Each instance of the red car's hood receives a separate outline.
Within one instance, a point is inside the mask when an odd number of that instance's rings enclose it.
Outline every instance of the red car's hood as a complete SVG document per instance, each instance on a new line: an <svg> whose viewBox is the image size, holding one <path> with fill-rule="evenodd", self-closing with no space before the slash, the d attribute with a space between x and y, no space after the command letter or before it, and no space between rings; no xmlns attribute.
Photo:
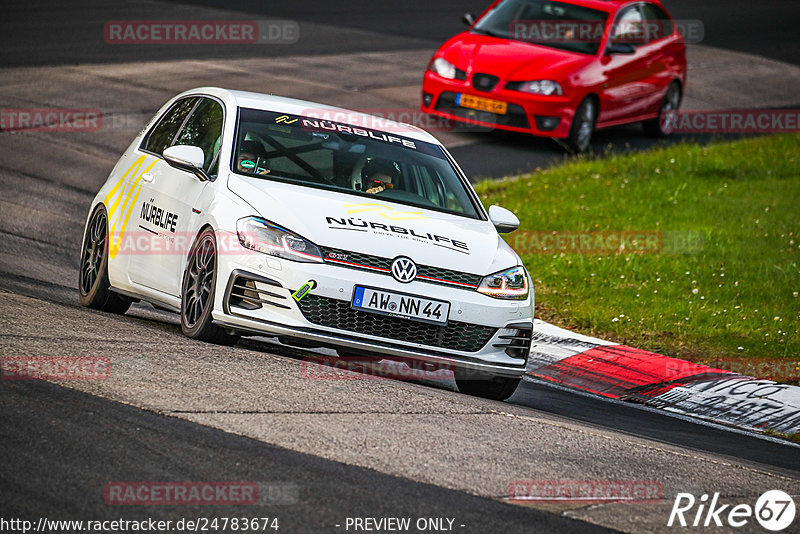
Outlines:
<svg viewBox="0 0 800 534"><path fill-rule="evenodd" d="M522 81L541 79L565 80L569 75L592 61L595 57L524 42L464 32L452 38L440 48L441 56L461 70L492 74L504 80Z"/></svg>

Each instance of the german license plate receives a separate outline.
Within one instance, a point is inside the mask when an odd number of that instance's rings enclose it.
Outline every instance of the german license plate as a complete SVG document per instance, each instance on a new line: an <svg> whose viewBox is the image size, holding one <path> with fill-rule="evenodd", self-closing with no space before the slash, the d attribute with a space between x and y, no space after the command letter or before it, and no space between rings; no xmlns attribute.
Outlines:
<svg viewBox="0 0 800 534"><path fill-rule="evenodd" d="M502 115L507 113L507 104L506 102L465 94L458 94L456 101L457 105L468 108L482 111L486 111Z"/></svg>
<svg viewBox="0 0 800 534"><path fill-rule="evenodd" d="M408 319L417 321L442 325L447 323L450 306L449 302L436 300L407 294L360 286L355 286L351 307L357 309L372 313ZM375 335L380 335L380 332L375 332Z"/></svg>

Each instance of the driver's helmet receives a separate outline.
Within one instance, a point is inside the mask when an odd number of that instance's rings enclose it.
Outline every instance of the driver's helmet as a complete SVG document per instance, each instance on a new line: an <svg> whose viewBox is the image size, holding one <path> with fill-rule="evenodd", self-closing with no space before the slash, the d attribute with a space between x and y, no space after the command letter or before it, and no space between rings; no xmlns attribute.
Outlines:
<svg viewBox="0 0 800 534"><path fill-rule="evenodd" d="M265 164L264 157L266 156L266 152L261 144L253 140L245 140L240 143L236 164L243 170L254 173L264 172L262 168Z"/></svg>
<svg viewBox="0 0 800 534"><path fill-rule="evenodd" d="M362 190L365 191L376 186L391 184L391 187L397 188L401 173L399 163L385 158L374 157L367 159L362 170ZM386 182L375 176L382 175L390 177L390 182Z"/></svg>

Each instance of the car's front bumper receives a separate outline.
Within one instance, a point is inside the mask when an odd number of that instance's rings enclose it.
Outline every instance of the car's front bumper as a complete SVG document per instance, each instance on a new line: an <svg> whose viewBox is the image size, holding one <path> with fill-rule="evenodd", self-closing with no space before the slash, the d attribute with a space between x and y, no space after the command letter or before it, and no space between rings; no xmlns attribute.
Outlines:
<svg viewBox="0 0 800 534"><path fill-rule="evenodd" d="M256 253L224 257L219 261L213 317L216 324L243 334L287 337L323 346L352 349L360 354L422 361L437 365L482 371L497 375L518 376L524 373L529 351L532 322L532 296L523 301L509 301L491 298L474 290L447 287L416 281L405 285L384 274L360 271L331 264L298 263L279 259ZM437 326L406 319L382 316L350 308L355 285L373 287L447 301L451 304L447 326ZM309 280L316 281L316 287L298 303L291 294Z"/></svg>
<svg viewBox="0 0 800 534"><path fill-rule="evenodd" d="M423 82L421 106L422 111L436 116L485 129L494 128L556 138L567 138L577 104L568 96L547 96L530 94L501 88L502 81L491 91L479 91L472 87L468 81L445 79L427 70ZM474 110L457 105L455 100L460 93L508 103L508 111L503 115L494 113ZM460 127L458 131L469 129Z"/></svg>

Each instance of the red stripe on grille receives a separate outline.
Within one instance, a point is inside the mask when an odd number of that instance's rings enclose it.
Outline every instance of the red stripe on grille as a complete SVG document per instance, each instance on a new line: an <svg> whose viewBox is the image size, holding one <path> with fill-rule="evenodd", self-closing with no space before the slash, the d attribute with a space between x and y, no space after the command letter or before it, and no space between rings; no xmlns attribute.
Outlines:
<svg viewBox="0 0 800 534"><path fill-rule="evenodd" d="M419 275L418 278L450 284L473 288L477 288L478 286L471 284L464 283L453 281L441 279L430 277Z"/></svg>
<svg viewBox="0 0 800 534"><path fill-rule="evenodd" d="M390 272L390 270L382 268L365 265L334 259L329 258L325 258L325 261L349 265L351 266L384 272Z"/></svg>

